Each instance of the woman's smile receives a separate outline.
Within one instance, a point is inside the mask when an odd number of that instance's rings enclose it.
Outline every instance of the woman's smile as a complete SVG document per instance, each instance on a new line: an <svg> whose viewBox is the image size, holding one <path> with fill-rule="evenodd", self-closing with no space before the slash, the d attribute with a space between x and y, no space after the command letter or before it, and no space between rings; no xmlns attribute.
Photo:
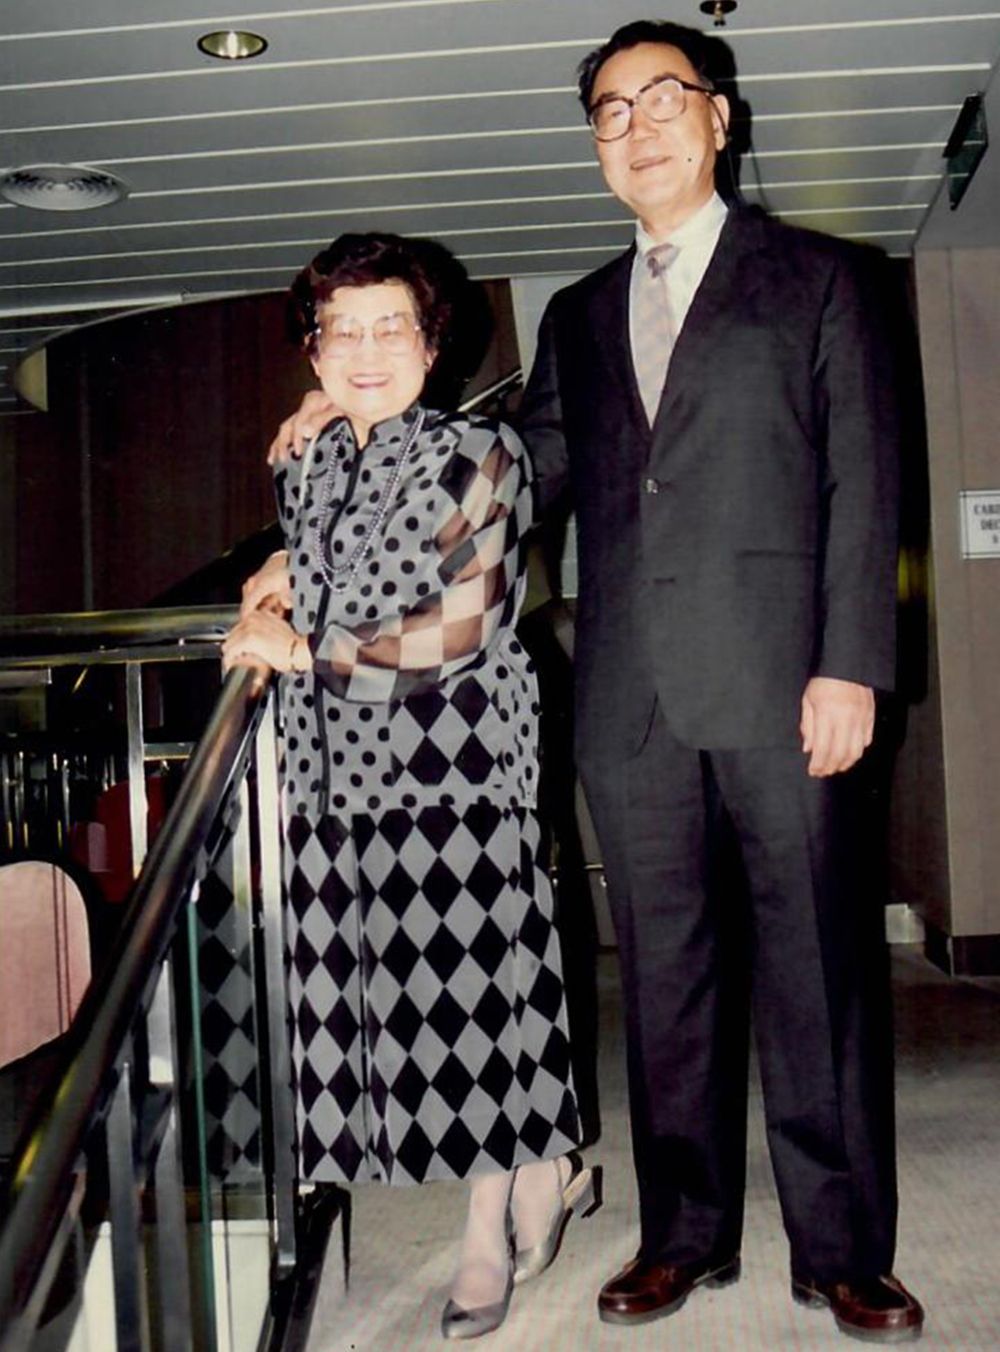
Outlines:
<svg viewBox="0 0 1000 1352"><path fill-rule="evenodd" d="M359 446L366 445L373 424L401 414L420 396L433 355L425 341L413 295L403 282L396 281L366 285L338 287L318 311L319 338L312 364L325 392L351 423Z"/></svg>

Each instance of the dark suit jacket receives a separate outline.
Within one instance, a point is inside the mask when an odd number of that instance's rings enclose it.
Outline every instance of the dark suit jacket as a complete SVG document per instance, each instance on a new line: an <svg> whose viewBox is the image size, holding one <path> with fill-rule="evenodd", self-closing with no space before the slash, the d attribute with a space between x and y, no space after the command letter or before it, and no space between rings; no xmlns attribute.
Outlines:
<svg viewBox="0 0 1000 1352"><path fill-rule="evenodd" d="M542 506L568 489L578 521L579 589L576 642L578 739L582 756L601 760L639 747L656 697L676 737L690 745L717 749L799 744L800 697L809 676L820 673L890 690L894 677L897 481L897 439L894 383L869 252L780 224L753 210L732 210L676 344L655 424L650 433L635 384L628 339L628 296L633 250L554 296L542 321L536 362L525 392L521 429L535 462Z"/></svg>

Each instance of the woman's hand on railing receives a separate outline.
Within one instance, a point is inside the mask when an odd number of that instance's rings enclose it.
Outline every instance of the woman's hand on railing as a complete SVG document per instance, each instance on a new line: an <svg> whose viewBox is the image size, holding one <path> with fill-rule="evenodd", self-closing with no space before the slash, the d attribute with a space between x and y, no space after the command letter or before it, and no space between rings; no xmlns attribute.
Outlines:
<svg viewBox="0 0 1000 1352"><path fill-rule="evenodd" d="M228 671L235 666L248 666L264 673L264 679L271 671L286 672L304 672L312 669L312 655L305 638L296 631L286 619L267 610L258 608L237 623L224 639L221 646L224 670Z"/></svg>
<svg viewBox="0 0 1000 1352"><path fill-rule="evenodd" d="M291 457L300 457L307 443L315 437L329 421L342 412L323 390L315 389L306 392L298 409L289 417L282 422L276 435L270 446L267 459L269 464L282 464Z"/></svg>
<svg viewBox="0 0 1000 1352"><path fill-rule="evenodd" d="M280 550L272 554L260 569L243 583L241 596L240 619L244 619L256 610L263 610L284 617L291 609L292 603L289 569L289 558L287 550Z"/></svg>

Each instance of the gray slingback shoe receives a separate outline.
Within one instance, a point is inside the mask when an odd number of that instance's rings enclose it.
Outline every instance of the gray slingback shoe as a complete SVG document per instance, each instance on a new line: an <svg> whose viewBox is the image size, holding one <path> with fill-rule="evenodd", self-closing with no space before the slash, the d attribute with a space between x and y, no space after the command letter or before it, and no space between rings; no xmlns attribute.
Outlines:
<svg viewBox="0 0 1000 1352"><path fill-rule="evenodd" d="M567 1224L572 1214L577 1211L583 1218L592 1214L601 1205L601 1167L585 1168L575 1155L568 1157L572 1171L568 1181L562 1190L560 1207L553 1217L548 1231L541 1241L529 1248L516 1250L514 1262L513 1285L519 1285L539 1275L549 1267L558 1253Z"/></svg>
<svg viewBox="0 0 1000 1352"><path fill-rule="evenodd" d="M509 1307L514 1283L509 1276L506 1290L502 1299L487 1305L466 1310L449 1298L442 1313L441 1322L441 1335L447 1339L472 1339L493 1331L504 1322Z"/></svg>
<svg viewBox="0 0 1000 1352"><path fill-rule="evenodd" d="M512 1226L510 1210L509 1194L504 1222L507 1252L507 1279L504 1293L500 1300L467 1310L449 1298L443 1310L441 1318L441 1333L444 1338L454 1340L475 1338L493 1331L503 1323L506 1317L514 1287L512 1260Z"/></svg>

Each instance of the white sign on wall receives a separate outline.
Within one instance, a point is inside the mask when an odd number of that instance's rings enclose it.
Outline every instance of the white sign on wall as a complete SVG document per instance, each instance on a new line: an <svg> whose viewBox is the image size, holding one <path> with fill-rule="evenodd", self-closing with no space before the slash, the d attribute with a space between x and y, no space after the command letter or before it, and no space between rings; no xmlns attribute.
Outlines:
<svg viewBox="0 0 1000 1352"><path fill-rule="evenodd" d="M961 548L963 557L1000 557L1000 490L960 491L961 529Z"/></svg>

